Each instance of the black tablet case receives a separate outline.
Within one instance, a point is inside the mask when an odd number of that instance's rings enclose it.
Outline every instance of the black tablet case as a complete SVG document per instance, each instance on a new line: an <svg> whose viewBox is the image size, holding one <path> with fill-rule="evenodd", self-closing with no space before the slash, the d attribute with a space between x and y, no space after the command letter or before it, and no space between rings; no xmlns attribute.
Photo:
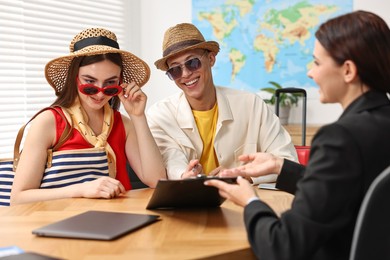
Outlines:
<svg viewBox="0 0 390 260"><path fill-rule="evenodd" d="M202 207L219 207L226 199L220 196L217 188L204 185L204 181L208 179L218 179L230 183L236 183L236 177L232 178L203 177L201 178L193 178L173 180L159 180L159 181L149 202L146 208L149 209L162 209L179 208Z"/></svg>
<svg viewBox="0 0 390 260"><path fill-rule="evenodd" d="M119 212L95 211L88 211L83 213L39 228L32 231L32 233L38 236L85 239L100 240L113 240L117 238L159 220L159 215L138 214Z"/></svg>

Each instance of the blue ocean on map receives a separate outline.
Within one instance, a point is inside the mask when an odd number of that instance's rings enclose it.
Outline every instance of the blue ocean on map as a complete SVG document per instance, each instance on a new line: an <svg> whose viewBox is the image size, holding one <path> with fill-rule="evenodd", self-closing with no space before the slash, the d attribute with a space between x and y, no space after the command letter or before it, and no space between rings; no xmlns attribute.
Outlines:
<svg viewBox="0 0 390 260"><path fill-rule="evenodd" d="M315 82L306 76L313 60L312 53L315 40L314 34L320 24L331 18L353 10L353 0L344 1L330 0L326 1L316 0L292 0L288 1L276 0L229 0L216 0L212 1L206 0L192 0L192 21L203 34L206 40L218 41L221 48L217 58L217 62L213 69L214 81L216 85L257 92L262 88L269 87L269 81L276 81L284 87L296 87L305 88L316 87ZM292 28L289 33L288 28Z"/></svg>

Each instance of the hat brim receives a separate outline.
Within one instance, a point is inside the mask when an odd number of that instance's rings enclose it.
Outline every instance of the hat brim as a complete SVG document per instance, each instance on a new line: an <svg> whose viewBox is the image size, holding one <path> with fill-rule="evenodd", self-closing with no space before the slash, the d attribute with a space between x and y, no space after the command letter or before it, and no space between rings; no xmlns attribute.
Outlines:
<svg viewBox="0 0 390 260"><path fill-rule="evenodd" d="M158 60L154 63L157 69L159 69L163 71L167 71L168 69L167 60L172 57L176 55L184 52L189 50L198 49L205 49L209 51L213 52L217 54L220 50L219 45L217 42L213 41L206 41L201 43L197 44L172 52L164 57Z"/></svg>
<svg viewBox="0 0 390 260"><path fill-rule="evenodd" d="M74 58L84 56L90 56L108 53L118 53L122 56L123 74L123 83L129 83L133 81L140 87L146 84L150 77L150 68L144 61L132 53L122 50L102 45L92 45L72 53L71 54L54 59L48 62L45 67L45 76L48 82L55 90L58 95L64 88L67 77L69 72L69 68Z"/></svg>

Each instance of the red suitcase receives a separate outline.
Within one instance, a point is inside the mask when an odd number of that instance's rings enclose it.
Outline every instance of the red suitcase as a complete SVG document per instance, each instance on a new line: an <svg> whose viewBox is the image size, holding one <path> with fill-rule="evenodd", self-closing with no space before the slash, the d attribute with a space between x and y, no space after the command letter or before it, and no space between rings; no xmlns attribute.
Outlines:
<svg viewBox="0 0 390 260"><path fill-rule="evenodd" d="M299 145L295 145L295 146L297 153L299 162L303 165L306 165L309 159L310 150L310 146L306 146L306 118L307 94L305 90L300 88L284 88L280 89L276 89L275 94L276 101L275 104L275 112L278 117L279 115L279 106L280 94L283 93L295 93L302 94L303 99L302 118L302 144L298 146Z"/></svg>

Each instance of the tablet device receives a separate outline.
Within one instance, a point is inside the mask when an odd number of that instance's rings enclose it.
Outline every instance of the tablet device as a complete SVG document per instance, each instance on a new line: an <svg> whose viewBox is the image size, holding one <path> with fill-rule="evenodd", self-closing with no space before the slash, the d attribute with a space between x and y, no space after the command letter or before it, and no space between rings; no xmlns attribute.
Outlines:
<svg viewBox="0 0 390 260"><path fill-rule="evenodd" d="M276 188L276 183L262 183L258 185L258 188L262 189L273 190L280 190Z"/></svg>
<svg viewBox="0 0 390 260"><path fill-rule="evenodd" d="M210 179L216 179L231 183L236 183L236 177L198 177L194 178L171 180L159 180L151 198L150 199L146 208L149 209L163 209L178 208L201 207L219 207L226 199L220 196L217 188L204 185L204 181Z"/></svg>
<svg viewBox="0 0 390 260"><path fill-rule="evenodd" d="M32 233L38 236L49 237L74 238L79 239L106 240L113 240L117 238L154 222L158 220L160 216L156 215L138 214L118 212L94 211L88 211L83 213L33 230Z"/></svg>

